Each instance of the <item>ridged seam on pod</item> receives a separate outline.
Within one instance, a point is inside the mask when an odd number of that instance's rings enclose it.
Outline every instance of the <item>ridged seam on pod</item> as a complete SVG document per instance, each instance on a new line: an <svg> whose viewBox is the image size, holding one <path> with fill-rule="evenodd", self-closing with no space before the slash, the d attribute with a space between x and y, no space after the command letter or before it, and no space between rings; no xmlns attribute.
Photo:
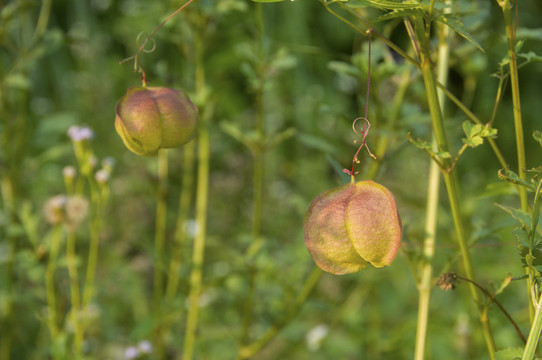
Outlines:
<svg viewBox="0 0 542 360"><path fill-rule="evenodd" d="M310 204L304 219L305 244L309 252L318 266L325 271L338 275L356 272L362 269L369 263L376 267L382 267L390 265L397 253L402 234L402 223L396 208L395 199L389 190L380 184L368 180L348 184L326 191L315 198Z"/></svg>
<svg viewBox="0 0 542 360"><path fill-rule="evenodd" d="M197 109L184 92L180 90L163 87L133 87L128 89L125 95L117 102L116 110L115 128L129 150L139 155L150 156L155 156L159 149L177 147L185 144L194 137L197 123L198 115Z"/></svg>

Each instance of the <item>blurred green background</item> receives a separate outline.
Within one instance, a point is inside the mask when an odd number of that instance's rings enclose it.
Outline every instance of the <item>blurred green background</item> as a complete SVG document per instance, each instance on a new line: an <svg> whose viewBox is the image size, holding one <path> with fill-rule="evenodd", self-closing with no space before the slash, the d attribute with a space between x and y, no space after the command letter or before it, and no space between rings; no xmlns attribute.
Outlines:
<svg viewBox="0 0 542 360"><path fill-rule="evenodd" d="M236 355L247 283L246 253L251 241L253 157L248 149L224 130L229 126L249 135L256 130L256 70L263 68L264 127L267 137L295 128L295 134L266 151L264 159L263 246L256 254L257 277L252 338L259 338L286 310L315 266L303 243L303 217L309 202L319 193L350 180L341 170L350 166L355 150L352 120L364 113L367 72L367 40L315 1L302 0L260 5L245 0L195 1L154 35L154 51L139 55L150 85L180 88L194 95L193 31L199 23L203 40L206 86L215 109L210 125L211 148L207 243L203 273L205 303L201 307L196 355L198 359L233 359ZM46 307L44 282L45 256L30 241L20 219L25 214L33 220L40 235L50 230L43 217L43 206L49 197L65 192L61 169L76 162L66 131L72 125L88 125L94 132L92 147L98 158L112 157L117 162L110 182L111 192L101 238L95 304L96 316L90 327L83 348L91 359L122 359L126 348L152 337L151 305L156 177L156 159L136 156L127 150L114 130L115 104L129 87L141 84L132 62L118 63L136 52L138 33L148 34L183 2L131 0L52 1L48 22L38 16L48 1L0 1L0 175L4 185L0 213L0 314L11 301L14 320L0 328L0 336L12 336L11 359L47 359L49 337L43 316ZM428 157L408 142L406 133L429 140L431 128L422 80L417 72L377 40L373 41L369 146L385 136L391 143L373 178L394 192L404 226L403 246L391 267L382 269L367 268L356 274L341 276L323 274L302 309L254 359L407 359L413 356L417 311L416 268L423 238ZM466 222L472 243L472 255L480 282L489 288L497 286L508 274L523 275L509 216L494 203L518 206L517 195L496 177L500 166L488 145L468 150L458 165ZM490 119L499 80L492 76L507 53L501 11L495 1L459 2L456 10L475 39L484 47L485 55L458 36L451 39L450 88L484 123ZM476 312L465 283L452 292L433 291L427 353L434 359L482 359L486 356ZM542 64L533 62L520 70L520 82L528 167L542 166L542 151L531 135L534 129L542 130L541 114ZM434 275L446 270L462 271L445 193L442 194ZM542 2L520 2L518 13L518 39L526 40L520 52L542 54ZM178 320L167 343L170 358L178 358L182 344L192 245L189 238L183 246ZM498 144L511 168L516 170L515 141L510 94L506 91L494 122ZM182 149L171 150L168 195L168 247L173 237L182 169ZM514 282L498 297L526 334L529 328L524 282ZM507 320L494 306L489 312L498 348L522 345ZM455 152L461 145L463 115L452 103L446 103L448 135ZM376 27L405 50L411 46L400 21L377 23ZM410 70L410 78L396 123L389 122L401 75ZM66 269L61 263L58 270L59 292L68 301ZM372 160L362 151L359 180L368 173ZM313 344L307 338L313 329L323 329L324 337ZM6 184L13 183L13 204L6 203ZM86 252L85 231L82 227L78 251ZM377 15L377 11L361 9L367 19ZM7 239L16 239L13 249Z"/></svg>

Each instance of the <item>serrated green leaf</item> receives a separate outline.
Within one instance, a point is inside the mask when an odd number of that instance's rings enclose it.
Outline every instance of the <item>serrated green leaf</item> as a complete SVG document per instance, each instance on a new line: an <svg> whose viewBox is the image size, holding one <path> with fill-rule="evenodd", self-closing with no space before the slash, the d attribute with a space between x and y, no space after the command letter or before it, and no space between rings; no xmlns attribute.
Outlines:
<svg viewBox="0 0 542 360"><path fill-rule="evenodd" d="M462 139L463 143L464 143L470 147L473 148L477 147L483 144L483 138L480 136L475 136L468 138L464 138Z"/></svg>
<svg viewBox="0 0 542 360"><path fill-rule="evenodd" d="M496 352L495 355L495 359L498 360L512 360L521 359L523 355L523 348L519 347L515 347L517 348L507 348Z"/></svg>
<svg viewBox="0 0 542 360"><path fill-rule="evenodd" d="M497 204L497 206L511 215L517 222L519 226L523 226L528 229L531 225L531 218L529 214L525 212L520 209L518 209Z"/></svg>
<svg viewBox="0 0 542 360"><path fill-rule="evenodd" d="M479 50L484 53L486 53L482 47L472 36L466 29L464 25L458 18L451 14L442 14L435 18L435 22L436 21L440 22L448 26L457 33L468 41L473 45Z"/></svg>
<svg viewBox="0 0 542 360"><path fill-rule="evenodd" d="M535 52L531 51L527 53L518 53L518 57L525 58L528 63L533 62L542 62L542 56L537 55Z"/></svg>
<svg viewBox="0 0 542 360"><path fill-rule="evenodd" d="M518 241L520 250L520 255L525 256L529 249L529 238L528 234L526 230L522 228L516 228L512 230L512 234L515 236L517 241Z"/></svg>
<svg viewBox="0 0 542 360"><path fill-rule="evenodd" d="M424 9L415 8L412 8L408 9L397 9L389 12L378 17L375 21L375 23L393 19L398 18L400 18L412 16L422 16L426 13L422 10Z"/></svg>
<svg viewBox="0 0 542 360"><path fill-rule="evenodd" d="M522 179L514 172L510 170L506 169L502 169L498 171L498 177L502 180L504 180L512 183L515 184L523 186L532 191L536 191L536 187L532 184Z"/></svg>

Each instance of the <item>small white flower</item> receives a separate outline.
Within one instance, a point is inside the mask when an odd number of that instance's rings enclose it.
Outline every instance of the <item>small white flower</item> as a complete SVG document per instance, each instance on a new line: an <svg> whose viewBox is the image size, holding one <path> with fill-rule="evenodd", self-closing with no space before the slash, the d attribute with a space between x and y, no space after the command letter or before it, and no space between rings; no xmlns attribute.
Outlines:
<svg viewBox="0 0 542 360"><path fill-rule="evenodd" d="M72 166L65 166L63 169L63 175L66 179L67 178L73 179L76 175L76 169Z"/></svg>
<svg viewBox="0 0 542 360"><path fill-rule="evenodd" d="M109 172L103 169L100 169L95 173L95 177L96 181L100 184L105 184L109 180L110 174Z"/></svg>
<svg viewBox="0 0 542 360"><path fill-rule="evenodd" d="M93 133L91 129L87 127L81 127L74 125L72 125L68 130L68 135L72 141L76 142L91 139L93 138Z"/></svg>
<svg viewBox="0 0 542 360"><path fill-rule="evenodd" d="M138 343L138 349L139 349L141 353L148 354L150 354L152 351L152 344L147 340L143 340Z"/></svg>
<svg viewBox="0 0 542 360"><path fill-rule="evenodd" d="M311 351L317 351L320 347L322 342L329 333L329 329L327 325L323 324L319 324L313 328L307 333L305 338L307 347Z"/></svg>
<svg viewBox="0 0 542 360"><path fill-rule="evenodd" d="M139 356L139 351L136 347L133 346L127 347L124 352L124 358L128 360L135 359Z"/></svg>

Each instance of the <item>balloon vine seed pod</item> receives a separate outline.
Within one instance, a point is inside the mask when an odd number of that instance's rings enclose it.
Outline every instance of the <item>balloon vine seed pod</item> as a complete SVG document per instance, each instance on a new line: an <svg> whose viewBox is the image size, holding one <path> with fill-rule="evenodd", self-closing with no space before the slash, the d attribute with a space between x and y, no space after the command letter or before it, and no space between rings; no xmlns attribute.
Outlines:
<svg viewBox="0 0 542 360"><path fill-rule="evenodd" d="M155 156L159 149L179 147L194 138L198 116L198 112L195 106L183 91L164 87L133 87L128 89L126 93L117 103L115 125L117 132L129 150L139 155L148 156Z"/></svg>
<svg viewBox="0 0 542 360"><path fill-rule="evenodd" d="M376 159L375 155L371 153L366 142L370 127L368 116L369 94L370 86L371 31L369 31L369 56L367 93L365 111L365 115L354 120L352 125L353 131L361 137L358 148L353 157L351 169L342 170L351 176L351 183L326 191L315 198L310 204L304 218L304 231L305 245L316 264L323 270L338 275L356 272L370 264L378 268L390 265L397 253L402 235L402 222L396 207L395 199L390 191L382 185L370 180L355 182L354 178L357 173L354 168L359 162L358 155L364 146L370 157ZM356 129L356 123L360 120L364 120L361 129Z"/></svg>
<svg viewBox="0 0 542 360"><path fill-rule="evenodd" d="M304 219L304 226L305 244L309 252L318 266L325 271L338 275L356 272L370 264L378 268L390 265L397 253L402 234L402 223L396 208L395 200L391 192L383 186L375 182L368 180L351 183L326 191L314 199L309 206Z"/></svg>

